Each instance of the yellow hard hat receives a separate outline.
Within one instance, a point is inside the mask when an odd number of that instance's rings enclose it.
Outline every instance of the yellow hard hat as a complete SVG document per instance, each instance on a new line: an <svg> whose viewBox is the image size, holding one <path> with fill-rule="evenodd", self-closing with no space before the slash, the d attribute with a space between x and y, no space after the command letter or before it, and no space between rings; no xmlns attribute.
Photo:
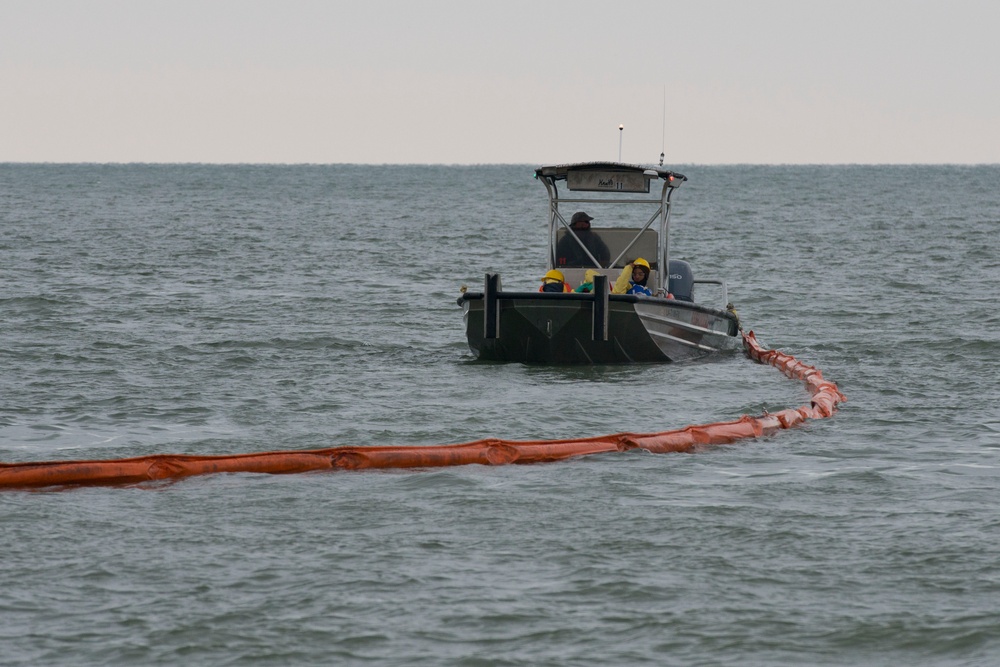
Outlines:
<svg viewBox="0 0 1000 667"><path fill-rule="evenodd" d="M564 275L558 270L553 269L548 271L542 279L543 280L547 280L551 279L556 280L562 282L564 281Z"/></svg>
<svg viewBox="0 0 1000 667"><path fill-rule="evenodd" d="M645 259L641 258L636 258L632 263L633 267L640 266L644 267L648 274L650 270L650 265Z"/></svg>

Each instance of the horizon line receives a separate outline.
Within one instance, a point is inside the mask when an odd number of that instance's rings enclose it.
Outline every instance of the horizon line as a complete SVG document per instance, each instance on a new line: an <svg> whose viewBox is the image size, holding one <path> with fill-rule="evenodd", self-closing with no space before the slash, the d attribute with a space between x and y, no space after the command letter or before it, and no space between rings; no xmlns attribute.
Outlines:
<svg viewBox="0 0 1000 667"><path fill-rule="evenodd" d="M543 164L565 164L563 163L515 162L276 162L229 162L183 161L171 162L149 161L8 161L0 160L0 165L9 166L206 166L347 166L370 167L388 166L409 167L419 166L432 167L528 166ZM1000 166L999 162L758 162L675 162L670 164L705 167L732 167L743 166L766 167L812 167L879 166L907 167L916 166ZM653 165L653 162L631 162L627 164Z"/></svg>

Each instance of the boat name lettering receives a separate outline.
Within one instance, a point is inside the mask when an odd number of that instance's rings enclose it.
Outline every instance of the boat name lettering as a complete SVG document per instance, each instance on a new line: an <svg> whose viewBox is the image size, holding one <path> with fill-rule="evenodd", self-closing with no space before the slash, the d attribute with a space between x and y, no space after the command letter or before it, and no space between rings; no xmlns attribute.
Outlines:
<svg viewBox="0 0 1000 667"><path fill-rule="evenodd" d="M642 193L649 193L649 181L642 173L619 171L570 171L567 175L567 185L569 190L584 191L608 191Z"/></svg>

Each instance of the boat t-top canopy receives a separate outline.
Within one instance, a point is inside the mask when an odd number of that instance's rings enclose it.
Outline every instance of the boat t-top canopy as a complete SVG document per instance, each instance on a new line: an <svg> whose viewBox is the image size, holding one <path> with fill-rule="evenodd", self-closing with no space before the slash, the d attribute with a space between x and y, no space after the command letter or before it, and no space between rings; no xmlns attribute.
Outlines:
<svg viewBox="0 0 1000 667"><path fill-rule="evenodd" d="M675 188L688 179L684 175L661 168L632 164L609 162L587 162L547 166L543 166L535 170L536 177L548 179L552 182L566 180L568 190L615 192L649 193L651 180L663 179L668 187Z"/></svg>
<svg viewBox="0 0 1000 667"><path fill-rule="evenodd" d="M545 185L549 199L549 231L550 247L548 268L556 268L557 231L562 229L573 238L595 267L607 269L613 267L638 243L645 232L652 227L656 230L656 257L647 259L654 262L655 283L669 289L669 258L668 235L672 194L688 177L666 169L641 165L611 162L587 162L538 167L535 171L536 178ZM603 266L578 238L560 210L560 204L642 204L654 206L652 213L641 227L631 229L634 235L607 267ZM572 192L603 193L611 196L590 195L578 196L560 196L558 184L564 180L566 189ZM655 181L663 181L659 197L621 196L630 194L639 195L651 193L651 184Z"/></svg>

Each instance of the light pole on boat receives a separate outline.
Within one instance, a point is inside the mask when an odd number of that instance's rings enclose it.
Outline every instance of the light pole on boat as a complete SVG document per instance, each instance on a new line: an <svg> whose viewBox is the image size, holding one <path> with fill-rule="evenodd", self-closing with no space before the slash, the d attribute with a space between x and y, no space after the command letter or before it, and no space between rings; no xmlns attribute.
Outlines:
<svg viewBox="0 0 1000 667"><path fill-rule="evenodd" d="M621 162L622 140L622 137L624 126L623 124L620 124L618 130L619 128L619 151L618 162Z"/></svg>
<svg viewBox="0 0 1000 667"><path fill-rule="evenodd" d="M663 132L661 140L661 152L659 162L659 166L662 167L664 162L665 152L665 107L666 87L664 83L663 94L663 121L662 125L663 129Z"/></svg>

